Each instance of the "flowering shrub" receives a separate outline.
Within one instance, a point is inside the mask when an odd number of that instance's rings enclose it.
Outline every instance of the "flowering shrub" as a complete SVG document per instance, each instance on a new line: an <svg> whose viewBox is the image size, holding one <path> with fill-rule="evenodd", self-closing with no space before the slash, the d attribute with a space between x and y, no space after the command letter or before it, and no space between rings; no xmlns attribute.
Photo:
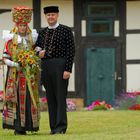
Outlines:
<svg viewBox="0 0 140 140"><path fill-rule="evenodd" d="M135 99L136 97L136 103L135 104L130 106L129 109L132 110L140 110L140 92L134 92L132 93L134 97Z"/></svg>
<svg viewBox="0 0 140 140"><path fill-rule="evenodd" d="M88 110L108 110L112 109L112 107L109 103L108 105L105 101L98 101L97 99L97 101L90 103L92 104L88 106L87 109Z"/></svg>
<svg viewBox="0 0 140 140"><path fill-rule="evenodd" d="M0 101L3 101L3 91L0 91Z"/></svg>
<svg viewBox="0 0 140 140"><path fill-rule="evenodd" d="M131 110L140 110L140 104L136 104L130 107L128 108Z"/></svg>
<svg viewBox="0 0 140 140"><path fill-rule="evenodd" d="M135 92L137 91L133 92L129 92L123 93L116 99L116 107L119 109L125 109L136 110L140 110L140 92Z"/></svg>
<svg viewBox="0 0 140 140"><path fill-rule="evenodd" d="M76 110L76 106L74 102L71 100L67 99L66 101L67 105L67 109L68 113L70 111L75 111Z"/></svg>

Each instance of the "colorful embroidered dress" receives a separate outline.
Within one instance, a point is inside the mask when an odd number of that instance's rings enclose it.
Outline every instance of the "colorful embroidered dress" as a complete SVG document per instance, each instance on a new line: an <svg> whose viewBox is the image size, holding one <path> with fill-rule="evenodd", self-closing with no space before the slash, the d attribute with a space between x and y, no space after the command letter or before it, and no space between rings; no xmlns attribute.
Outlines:
<svg viewBox="0 0 140 140"><path fill-rule="evenodd" d="M7 66L7 72L5 84L4 106L3 113L3 128L16 129L14 130L23 131L37 131L39 128L40 113L39 112L39 96L38 92L39 74L39 63L38 61L34 62L30 60L28 64L23 64L24 60L29 60L29 57L34 58L36 57L34 51L34 44L36 40L37 36L37 34L35 30L32 31L28 28L27 27L26 36L21 37L18 33L18 30L16 26L11 32L9 31L4 31L3 34L3 38L6 42L5 47L3 54L3 59L6 59L11 61L12 62L19 63L19 68ZM26 58L21 58L20 54L22 50L22 54L26 53ZM33 52L30 55L29 52Z"/></svg>

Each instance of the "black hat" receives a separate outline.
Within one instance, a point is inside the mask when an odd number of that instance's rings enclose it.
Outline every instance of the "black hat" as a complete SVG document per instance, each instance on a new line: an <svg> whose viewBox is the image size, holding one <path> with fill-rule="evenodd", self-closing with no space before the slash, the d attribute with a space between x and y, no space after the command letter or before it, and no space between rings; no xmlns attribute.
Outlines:
<svg viewBox="0 0 140 140"><path fill-rule="evenodd" d="M48 6L43 8L44 10L44 14L51 13L58 13L59 11L59 10L58 6Z"/></svg>

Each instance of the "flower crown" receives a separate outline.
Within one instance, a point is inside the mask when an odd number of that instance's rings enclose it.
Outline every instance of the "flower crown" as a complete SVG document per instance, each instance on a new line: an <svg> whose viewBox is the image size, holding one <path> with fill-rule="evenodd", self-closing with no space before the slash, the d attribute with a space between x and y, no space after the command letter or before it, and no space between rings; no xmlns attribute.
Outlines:
<svg viewBox="0 0 140 140"><path fill-rule="evenodd" d="M13 21L16 23L26 23L26 24L30 22L31 21L32 13L32 9L27 7L17 7L12 9Z"/></svg>

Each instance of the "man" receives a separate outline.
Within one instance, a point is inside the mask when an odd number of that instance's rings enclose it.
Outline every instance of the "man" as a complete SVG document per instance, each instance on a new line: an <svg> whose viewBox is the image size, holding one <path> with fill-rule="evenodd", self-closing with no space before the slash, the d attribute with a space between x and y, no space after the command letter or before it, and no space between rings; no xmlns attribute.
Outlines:
<svg viewBox="0 0 140 140"><path fill-rule="evenodd" d="M44 8L44 14L49 26L42 30L39 34L36 44L36 48L41 59L42 72L41 75L41 80L46 90L46 94L48 99L48 107L50 124L51 134L63 134L66 132L67 128L67 122L66 105L67 89L68 85L68 81L70 77L71 71L72 73L72 68L75 51L74 38L71 29L67 26L58 23L59 9L57 6L49 6Z"/></svg>

